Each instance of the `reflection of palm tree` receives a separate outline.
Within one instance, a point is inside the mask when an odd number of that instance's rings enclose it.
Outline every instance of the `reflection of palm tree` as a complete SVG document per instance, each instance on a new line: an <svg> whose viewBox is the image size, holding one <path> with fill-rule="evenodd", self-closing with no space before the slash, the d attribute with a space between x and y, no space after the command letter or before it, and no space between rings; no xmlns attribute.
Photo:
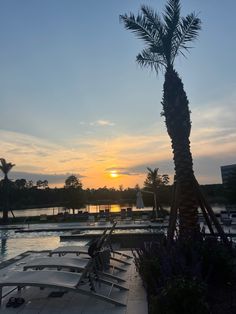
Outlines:
<svg viewBox="0 0 236 314"><path fill-rule="evenodd" d="M132 13L129 15L125 14L120 17L124 23L125 27L133 32L146 43L146 47L137 57L137 62L143 67L149 66L158 73L161 68L164 68L165 72L164 92L162 104L167 130L171 140L174 158L176 177L179 187L179 191L180 235L186 237L193 237L199 233L199 229L197 213L197 202L194 191L194 177L192 157L190 150L190 144L189 137L191 128L190 113L188 105L188 100L182 82L174 68L174 63L176 56L182 54L190 48L188 44L196 38L200 29L201 21L193 12L184 18L180 17L180 0L169 0L165 8L163 19L155 12L150 8L146 6L141 6L141 13L135 17Z"/></svg>
<svg viewBox="0 0 236 314"><path fill-rule="evenodd" d="M5 200L5 203L3 209L3 223L6 223L8 219L9 201L9 185L10 181L8 178L8 174L10 171L15 165L11 163L7 163L5 159L1 158L0 157L0 162L1 162L0 166L0 170L2 171L4 175L3 184Z"/></svg>

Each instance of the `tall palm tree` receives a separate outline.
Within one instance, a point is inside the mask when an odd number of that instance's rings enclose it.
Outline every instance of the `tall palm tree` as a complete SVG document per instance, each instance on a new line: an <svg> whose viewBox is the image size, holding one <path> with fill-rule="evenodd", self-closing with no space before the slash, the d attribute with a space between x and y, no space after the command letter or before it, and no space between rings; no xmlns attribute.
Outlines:
<svg viewBox="0 0 236 314"><path fill-rule="evenodd" d="M5 202L3 209L3 223L7 223L8 218L9 202L9 185L10 181L8 178L8 174L10 171L15 165L11 163L7 163L5 159L4 158L0 158L0 169L3 173L4 174L3 185L4 192Z"/></svg>
<svg viewBox="0 0 236 314"><path fill-rule="evenodd" d="M165 118L166 127L171 140L175 167L176 177L179 187L179 204L180 236L186 238L186 237L193 238L199 234L199 229L197 211L198 206L194 190L194 175L192 158L189 139L191 127L189 104L182 82L178 74L174 68L174 62L177 56L181 55L185 56L185 52L189 50L189 43L196 39L201 26L201 21L193 12L185 17L180 17L180 0L168 0L162 18L151 8L145 5L141 6L141 12L135 17L132 13L121 15L120 18L126 29L131 30L136 36L144 41L145 45L145 49L137 56L136 60L141 67L149 67L158 73L162 68L165 73L165 78L163 90L163 98L162 102L163 110L162 114Z"/></svg>

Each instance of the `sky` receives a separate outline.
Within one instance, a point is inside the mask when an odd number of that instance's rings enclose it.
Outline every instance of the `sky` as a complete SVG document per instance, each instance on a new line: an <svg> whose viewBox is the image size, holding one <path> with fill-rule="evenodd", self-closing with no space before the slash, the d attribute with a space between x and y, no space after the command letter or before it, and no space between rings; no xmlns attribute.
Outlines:
<svg viewBox="0 0 236 314"><path fill-rule="evenodd" d="M1 147L0 156L15 165L9 175L9 179L23 178L34 181L47 179L51 187L63 185L66 177L72 174L76 175L82 181L84 188L111 187L134 187L137 183L142 187L147 171L146 167L159 168L159 174L167 173L173 179L174 167L170 142L161 112L163 73L157 75L148 69L141 69L135 61L136 55L144 48L144 44L123 26L119 21L119 15L131 12L137 14L142 4L147 4L162 13L166 1L105 0L0 0L0 139ZM192 127L190 140L194 163L194 171L200 184L221 183L220 165L236 164L236 85L235 66L236 44L235 38L236 22L235 16L236 0L182 0L182 16L195 11L202 20L202 29L189 54L176 60L176 68L183 81L190 104Z"/></svg>

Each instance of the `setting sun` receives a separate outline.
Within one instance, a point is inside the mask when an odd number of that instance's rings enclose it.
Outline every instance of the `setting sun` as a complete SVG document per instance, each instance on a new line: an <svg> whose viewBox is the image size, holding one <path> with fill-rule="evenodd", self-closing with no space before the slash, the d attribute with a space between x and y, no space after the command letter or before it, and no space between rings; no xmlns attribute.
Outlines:
<svg viewBox="0 0 236 314"><path fill-rule="evenodd" d="M112 178L116 178L120 175L116 172L118 171L113 170L115 171L111 171L110 173L110 177Z"/></svg>

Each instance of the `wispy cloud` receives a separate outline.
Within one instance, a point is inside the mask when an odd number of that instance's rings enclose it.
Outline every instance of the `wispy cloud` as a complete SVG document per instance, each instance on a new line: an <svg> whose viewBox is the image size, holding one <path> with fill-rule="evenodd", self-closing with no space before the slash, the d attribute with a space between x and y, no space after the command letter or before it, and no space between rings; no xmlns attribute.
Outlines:
<svg viewBox="0 0 236 314"><path fill-rule="evenodd" d="M88 123L92 126L114 126L115 124L115 123L108 120L97 120L93 122Z"/></svg>
<svg viewBox="0 0 236 314"><path fill-rule="evenodd" d="M10 171L9 178L13 180L24 178L28 181L31 180L35 183L39 180L47 180L49 183L49 185L63 185L67 177L71 175L72 173L58 174L50 174L40 173L26 172L16 171L12 171L11 173ZM82 175L73 173L75 175L79 178L85 178Z"/></svg>
<svg viewBox="0 0 236 314"><path fill-rule="evenodd" d="M230 95L226 98L211 104L207 104L203 107L199 107L193 110L192 118L193 120L193 129L191 139L193 152L198 158L206 156L210 157L221 156L222 163L224 163L224 159L227 160L227 157L231 155L236 154L236 126L235 103L236 95Z"/></svg>
<svg viewBox="0 0 236 314"><path fill-rule="evenodd" d="M137 172L131 171L130 169L126 168L115 167L111 167L104 170L109 173L113 172L117 172L119 175L123 175L132 176L139 175L139 173Z"/></svg>
<svg viewBox="0 0 236 314"><path fill-rule="evenodd" d="M142 128L142 134L126 133L117 133L105 132L98 135L97 128L93 133L81 134L62 143L60 145L50 141L25 134L0 130L1 146L2 157L16 164L15 170L45 175L55 175L59 178L69 173L77 173L83 176L84 185L91 187L122 184L127 185L142 184L147 172L146 167L160 167L160 173L167 173L172 176L174 172L173 159L170 140L167 134L163 123L160 128L156 123ZM191 136L191 148L193 155L195 172L201 183L221 182L220 165L235 163L236 147L236 118L233 100L222 103L220 102L192 109L193 126ZM106 120L96 120L92 125L100 127L113 126L113 122ZM108 172L116 169L121 175L117 181L109 181ZM89 126L89 122L83 123Z"/></svg>
<svg viewBox="0 0 236 314"><path fill-rule="evenodd" d="M73 158L69 158L60 160L61 163L66 163L74 161L78 161L82 159L79 157L71 157Z"/></svg>

